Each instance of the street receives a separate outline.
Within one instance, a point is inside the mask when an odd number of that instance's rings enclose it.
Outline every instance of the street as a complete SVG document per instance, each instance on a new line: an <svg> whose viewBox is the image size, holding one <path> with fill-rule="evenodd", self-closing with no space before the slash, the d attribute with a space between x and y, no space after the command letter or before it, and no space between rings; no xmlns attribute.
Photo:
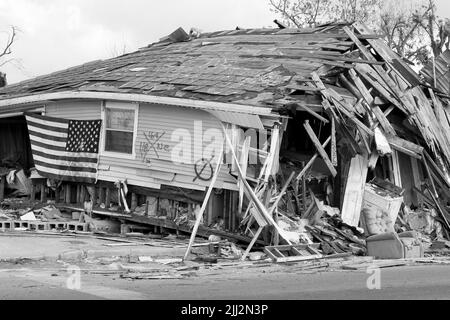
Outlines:
<svg viewBox="0 0 450 320"><path fill-rule="evenodd" d="M230 271L208 272L181 279L141 280L122 279L116 275L81 274L79 290L68 289L67 285L70 274L62 268L58 270L53 266L25 266L23 268L7 269L2 268L0 275L0 299L123 299L127 300L142 299L157 299L170 300L187 299L191 300L218 299L236 300L255 299L287 300L308 299L450 299L450 267L441 265L420 265L381 269L381 290L369 290L366 285L369 274L362 271L311 272L307 273L269 271L263 268L251 269L234 269Z"/></svg>

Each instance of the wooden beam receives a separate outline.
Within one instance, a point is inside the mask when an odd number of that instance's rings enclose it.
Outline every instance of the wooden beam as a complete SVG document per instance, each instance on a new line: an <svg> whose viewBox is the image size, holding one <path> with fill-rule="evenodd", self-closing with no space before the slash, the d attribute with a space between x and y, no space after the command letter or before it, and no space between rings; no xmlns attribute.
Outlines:
<svg viewBox="0 0 450 320"><path fill-rule="evenodd" d="M345 189L344 200L342 207L342 220L347 224L351 226L358 227L363 200L366 182L368 170L368 160L366 156L358 155L351 160Z"/></svg>
<svg viewBox="0 0 450 320"><path fill-rule="evenodd" d="M248 166L249 150L251 141L251 137L247 136L243 144L241 151L241 157L240 161L243 173L244 179L246 179L246 175ZM243 202L244 198L244 188L243 184L238 181L239 191L238 215L242 213Z"/></svg>
<svg viewBox="0 0 450 320"><path fill-rule="evenodd" d="M338 167L337 150L336 131L336 122L334 118L332 118L331 127L331 161L334 167Z"/></svg>
<svg viewBox="0 0 450 320"><path fill-rule="evenodd" d="M337 172L327 154L325 150L318 139L313 130L309 124L309 121L305 121L304 126L309 136L316 148L318 152L324 161L334 178L337 174Z"/></svg>
<svg viewBox="0 0 450 320"><path fill-rule="evenodd" d="M221 150L222 151L220 151L217 162L213 177L212 177L210 185L206 194L202 205L199 212L197 214L196 220L192 231L188 247L183 258L183 260L185 260L189 254L192 246L195 240L196 234L205 210L207 206L209 199L213 189L221 168L223 159L223 144Z"/></svg>
<svg viewBox="0 0 450 320"><path fill-rule="evenodd" d="M300 180L305 174L308 169L313 165L315 161L320 155L317 151L312 158L310 160L303 168L296 178L296 180ZM327 146L330 142L332 138L330 137L329 137L322 146L322 148L326 148Z"/></svg>
<svg viewBox="0 0 450 320"><path fill-rule="evenodd" d="M303 103L298 103L298 105L300 108L300 109L305 111L315 117L319 120L327 124L329 123L329 120L323 117L309 108Z"/></svg>
<svg viewBox="0 0 450 320"><path fill-rule="evenodd" d="M396 150L419 160L423 157L421 157L423 150L424 152L424 148L420 146L409 141L403 139L397 136L388 136L386 137L391 147Z"/></svg>

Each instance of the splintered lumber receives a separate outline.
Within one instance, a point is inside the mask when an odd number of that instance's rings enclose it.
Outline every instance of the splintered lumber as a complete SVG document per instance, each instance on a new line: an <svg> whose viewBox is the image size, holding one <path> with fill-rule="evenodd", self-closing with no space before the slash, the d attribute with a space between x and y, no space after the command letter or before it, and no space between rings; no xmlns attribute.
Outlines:
<svg viewBox="0 0 450 320"><path fill-rule="evenodd" d="M236 166L239 175L244 185L244 189L246 194L253 202L254 206L257 210L264 218L268 223L272 225L288 244L291 244L290 240L286 237L284 230L280 228L276 222L274 221L272 216L268 213L266 208L261 202L256 195L253 190L245 179L242 179L243 175L242 170L238 162L237 157L232 144L226 130L224 126L222 126L226 141L231 150L230 150L234 159L236 162Z"/></svg>
<svg viewBox="0 0 450 320"><path fill-rule="evenodd" d="M333 165L333 166L337 167L338 166L337 151L336 132L336 122L334 118L332 118L331 127L331 161Z"/></svg>
<svg viewBox="0 0 450 320"><path fill-rule="evenodd" d="M372 76L368 73L366 69L361 66L363 65L355 65L355 70L383 97L394 105L400 110L405 113L406 113L405 107L400 103L394 95L385 88Z"/></svg>
<svg viewBox="0 0 450 320"><path fill-rule="evenodd" d="M397 136L388 136L387 139L392 148L398 151L420 160L422 158L421 155L424 150L424 148L416 144L409 141L403 139Z"/></svg>
<svg viewBox="0 0 450 320"><path fill-rule="evenodd" d="M395 130L390 123L386 116L378 106L374 106L373 108L372 106L372 111L378 121L378 122L386 133L387 134L392 136L396 136L396 132Z"/></svg>
<svg viewBox="0 0 450 320"><path fill-rule="evenodd" d="M185 260L189 254L192 246L194 242L198 228L204 212L207 206L208 202L216 181L219 174L222 163L223 157L223 144L221 150L222 151L220 151L213 177L212 179L206 195L205 196L203 203L200 210L197 214L196 222L192 231L188 247L185 254L183 258L183 260Z"/></svg>
<svg viewBox="0 0 450 320"><path fill-rule="evenodd" d="M358 227L363 199L368 170L368 160L366 156L356 155L351 161L348 174L347 182L344 195L344 199L342 207L342 218L343 222L351 226Z"/></svg>
<svg viewBox="0 0 450 320"><path fill-rule="evenodd" d="M334 178L338 174L327 154L325 150L318 139L313 130L309 124L309 121L305 121L304 126L308 134L316 148L318 152L325 162L330 171Z"/></svg>
<svg viewBox="0 0 450 320"><path fill-rule="evenodd" d="M246 178L247 169L248 165L249 151L250 146L251 138L249 135L245 140L242 147L241 152L241 162L240 162L242 167L244 179ZM244 193L244 188L241 182L239 181L238 180L239 192L239 198L238 213L241 214L243 205Z"/></svg>
<svg viewBox="0 0 450 320"><path fill-rule="evenodd" d="M340 101L333 96L333 101L334 99L335 103L333 103L339 110L341 112L352 122L360 129L370 136L373 137L374 135L373 131L369 128L363 123L354 115L349 112L342 104ZM333 92L333 89L329 89L330 92Z"/></svg>
<svg viewBox="0 0 450 320"><path fill-rule="evenodd" d="M301 261L320 259L324 256L312 245L285 245L283 246L266 246L263 251L274 261L278 263Z"/></svg>
<svg viewBox="0 0 450 320"><path fill-rule="evenodd" d="M313 165L316 159L320 156L318 152L316 152L312 158L310 160L303 168L302 170L296 178L296 180L300 180L305 174L308 169ZM332 138L330 137L329 137L322 146L322 148L326 148L327 146L330 142Z"/></svg>
<svg viewBox="0 0 450 320"><path fill-rule="evenodd" d="M448 220L447 219L447 215L449 215L448 213L439 202L439 198L438 200L433 193L429 191L430 196L431 194L432 199L436 206L440 214L443 219L448 230L450 231L450 225Z"/></svg>
<svg viewBox="0 0 450 320"><path fill-rule="evenodd" d="M400 167L399 157L397 151L394 150L392 153L392 171L394 180L394 184L399 187L402 187L402 181Z"/></svg>
<svg viewBox="0 0 450 320"><path fill-rule="evenodd" d="M378 153L383 156L387 154L391 154L392 150L388 141L385 135L380 131L382 130L378 127L374 129L375 135L375 142Z"/></svg>
<svg viewBox="0 0 450 320"><path fill-rule="evenodd" d="M318 119L326 124L330 123L328 122L330 121L320 115L309 108L303 103L298 103L298 106L300 106L300 108Z"/></svg>
<svg viewBox="0 0 450 320"><path fill-rule="evenodd" d="M406 105L409 103L408 99L395 82L391 79L382 66L378 65L373 65L373 68L378 74L386 84L394 93L400 101L401 101ZM365 47L355 34L347 26L342 29L350 36L348 37L353 41L360 51L365 58L370 61L376 61L375 58L367 47ZM371 43L372 47L374 45ZM370 66L367 67L371 68Z"/></svg>
<svg viewBox="0 0 450 320"><path fill-rule="evenodd" d="M352 68L350 71L349 69L349 74L355 85L360 94L364 99L370 107L374 103L374 99L371 94L362 81L357 75L355 71Z"/></svg>
<svg viewBox="0 0 450 320"><path fill-rule="evenodd" d="M446 184L446 185L450 187L450 183L447 178L446 176L433 160L427 152L422 148L423 152L423 154L428 162L432 165L432 168L436 171L439 176Z"/></svg>
<svg viewBox="0 0 450 320"><path fill-rule="evenodd" d="M276 209L280 200L281 200L284 194L286 193L287 189L291 183L295 175L295 172L292 172L290 176L284 185L277 197L274 203L270 209L269 212L269 214L273 214L273 213Z"/></svg>

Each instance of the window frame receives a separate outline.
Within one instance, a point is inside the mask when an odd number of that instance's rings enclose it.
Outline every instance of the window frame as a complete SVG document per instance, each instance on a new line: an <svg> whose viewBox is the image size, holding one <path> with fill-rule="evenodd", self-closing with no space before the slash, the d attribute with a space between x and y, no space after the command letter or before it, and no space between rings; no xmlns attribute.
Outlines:
<svg viewBox="0 0 450 320"><path fill-rule="evenodd" d="M101 111L102 126L101 143L101 151L100 156L111 157L133 160L137 159L136 158L136 144L138 125L139 103L130 102L112 101L103 101ZM133 139L132 152L131 154L118 152L108 151L105 150L106 142L106 132L107 130L106 125L107 121L106 116L106 109L111 109L134 110L134 118ZM111 129L113 131L123 131L119 130ZM124 129L123 132L127 132Z"/></svg>

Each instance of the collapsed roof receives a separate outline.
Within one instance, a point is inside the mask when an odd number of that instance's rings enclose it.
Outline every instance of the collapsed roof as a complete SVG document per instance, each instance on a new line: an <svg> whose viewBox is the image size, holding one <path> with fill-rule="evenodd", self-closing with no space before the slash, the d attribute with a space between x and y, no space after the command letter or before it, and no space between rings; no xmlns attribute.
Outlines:
<svg viewBox="0 0 450 320"><path fill-rule="evenodd" d="M299 82L309 78L312 71L322 76L334 69L352 68L358 53L352 52L354 44L342 29L343 24L334 24L311 29L251 29L224 31L203 34L195 38L168 38L132 53L108 60L95 61L9 86L0 90L0 98L9 98L32 94L72 90L85 91L98 91L132 93L228 102L262 106L284 97L291 92L300 88ZM373 35L359 36L363 39L374 37Z"/></svg>
<svg viewBox="0 0 450 320"><path fill-rule="evenodd" d="M417 137L402 137L412 141L427 144L438 159L442 156L446 165L450 165L450 126L448 120L448 96L439 91L428 90L429 86L381 40L361 24L331 24L309 29L249 29L214 32L191 37L180 29L164 39L132 53L104 61L96 61L4 87L0 89L0 100L46 93L88 91L123 93L137 93L146 95L194 99L280 109L293 104L298 104L310 112L323 112L323 100L333 101L323 89L331 90L334 99L343 99L338 105L343 106L348 119L356 119L359 125L367 122L368 110L381 125L385 133L392 136L398 133L386 120L393 108L401 112L408 121L410 130L419 132L421 141L416 141ZM326 88L318 87L312 76L317 74ZM373 128L361 128L367 134Z"/></svg>

